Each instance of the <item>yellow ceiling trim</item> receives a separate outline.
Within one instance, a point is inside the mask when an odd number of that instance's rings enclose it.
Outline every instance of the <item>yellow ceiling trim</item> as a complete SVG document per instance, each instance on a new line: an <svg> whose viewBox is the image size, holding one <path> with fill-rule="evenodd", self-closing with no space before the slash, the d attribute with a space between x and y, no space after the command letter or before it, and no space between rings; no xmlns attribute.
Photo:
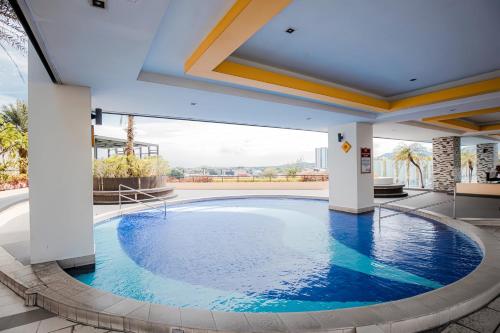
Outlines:
<svg viewBox="0 0 500 333"><path fill-rule="evenodd" d="M466 132L476 132L481 130L479 126L462 120L456 119L448 119L450 120L432 121L426 121L426 122L446 128L448 128L460 130Z"/></svg>
<svg viewBox="0 0 500 333"><path fill-rule="evenodd" d="M471 111L456 113L424 118L423 121L439 121L444 120L461 118L479 115L498 113L500 113L500 107L494 107L496 108L491 108L475 110Z"/></svg>
<svg viewBox="0 0 500 333"><path fill-rule="evenodd" d="M187 73L191 68L204 54L208 49L224 32L234 21L249 4L252 0L238 0L230 9L218 23L209 33L194 52L188 59L185 64L184 68ZM224 60L229 55L227 55L221 60Z"/></svg>
<svg viewBox="0 0 500 333"><path fill-rule="evenodd" d="M423 118L422 121L433 124L440 125L444 127L462 130L468 132L472 131L477 132L500 130L500 124L484 125L481 126L476 124L459 119L460 118L469 117L479 115L489 114L500 113L500 107L496 107L494 108L489 108L457 113L431 117Z"/></svg>
<svg viewBox="0 0 500 333"><path fill-rule="evenodd" d="M481 131L493 131L500 130L500 124L492 124L490 125L482 125L480 128Z"/></svg>
<svg viewBox="0 0 500 333"><path fill-rule="evenodd" d="M453 127L467 131L480 131L480 126L477 125L469 122L458 119L451 119L447 120L443 120L439 122L448 126Z"/></svg>
<svg viewBox="0 0 500 333"><path fill-rule="evenodd" d="M473 83L389 102L382 98L376 98L362 93L318 83L250 66L227 61L228 57L275 16L290 4L292 0L236 0L233 6L207 35L185 63L184 67L186 74L268 90L335 104L367 111L385 112L398 110L500 91L500 78Z"/></svg>
<svg viewBox="0 0 500 333"><path fill-rule="evenodd" d="M246 79L255 82L254 87L271 89L280 92L314 99L318 99L351 107L356 107L381 112L387 112L389 105L387 101L347 90L318 83L283 74L270 71L255 67L229 61L225 61L215 68L215 72Z"/></svg>
<svg viewBox="0 0 500 333"><path fill-rule="evenodd" d="M400 99L391 103L391 111L426 105L453 100L456 99L464 98L500 91L500 78L490 79L445 89L416 96Z"/></svg>

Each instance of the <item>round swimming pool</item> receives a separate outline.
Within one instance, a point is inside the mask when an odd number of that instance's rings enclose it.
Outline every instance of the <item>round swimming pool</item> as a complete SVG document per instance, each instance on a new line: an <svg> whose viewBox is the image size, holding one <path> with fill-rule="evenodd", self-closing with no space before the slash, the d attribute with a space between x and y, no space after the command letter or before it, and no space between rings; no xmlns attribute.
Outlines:
<svg viewBox="0 0 500 333"><path fill-rule="evenodd" d="M168 206L166 219L160 211L144 211L113 218L95 226L96 262L95 272L74 276L79 280L94 287L139 300L179 307L191 307L222 311L271 312L287 312L328 310L366 305L405 298L432 290L453 282L470 273L481 262L482 254L476 243L458 231L438 222L404 214L382 220L380 227L376 219L377 213L367 213L359 215L330 211L327 201L309 199L245 198L203 201Z"/></svg>

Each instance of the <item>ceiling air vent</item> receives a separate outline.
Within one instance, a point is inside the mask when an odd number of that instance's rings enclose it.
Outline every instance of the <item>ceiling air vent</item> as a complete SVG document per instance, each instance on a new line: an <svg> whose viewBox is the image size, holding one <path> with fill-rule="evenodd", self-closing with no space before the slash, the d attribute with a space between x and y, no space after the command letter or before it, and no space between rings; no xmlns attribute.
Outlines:
<svg viewBox="0 0 500 333"><path fill-rule="evenodd" d="M106 7L106 0L92 0L91 3L92 1L92 6L103 9L107 8Z"/></svg>

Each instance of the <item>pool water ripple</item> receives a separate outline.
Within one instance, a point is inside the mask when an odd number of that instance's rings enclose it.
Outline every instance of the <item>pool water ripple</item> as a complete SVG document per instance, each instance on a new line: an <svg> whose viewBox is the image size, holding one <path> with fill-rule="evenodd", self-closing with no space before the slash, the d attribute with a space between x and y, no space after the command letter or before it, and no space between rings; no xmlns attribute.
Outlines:
<svg viewBox="0 0 500 333"><path fill-rule="evenodd" d="M380 228L373 212L359 215L330 211L327 201L307 199L248 198L242 199L213 200L168 206L166 220L160 212L148 211L129 214L111 219L95 227L96 257L96 272L75 276L81 281L97 288L140 300L176 306L202 308L223 311L282 312L324 310L366 305L409 297L432 290L453 282L470 273L481 262L482 254L477 244L461 233L441 223L405 214L383 220Z"/></svg>

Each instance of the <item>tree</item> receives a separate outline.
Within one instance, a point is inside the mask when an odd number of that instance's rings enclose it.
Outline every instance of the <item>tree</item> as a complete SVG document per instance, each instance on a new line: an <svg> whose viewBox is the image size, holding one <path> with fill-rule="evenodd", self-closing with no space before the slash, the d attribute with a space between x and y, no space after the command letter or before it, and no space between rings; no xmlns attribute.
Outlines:
<svg viewBox="0 0 500 333"><path fill-rule="evenodd" d="M4 122L10 123L17 127L20 131L25 133L28 132L28 109L26 103L23 101L17 100L15 104L4 105L2 108L2 118L6 121Z"/></svg>
<svg viewBox="0 0 500 333"><path fill-rule="evenodd" d="M178 168L177 168L170 170L170 176L175 178L180 179L184 177L184 173L182 169Z"/></svg>
<svg viewBox="0 0 500 333"><path fill-rule="evenodd" d="M407 179L408 187L409 185L409 175L410 163L414 165L418 171L419 176L421 185L421 188L425 188L424 183L423 174L421 168L419 164L420 160L425 156L426 149L420 144L416 143L409 146L405 144L401 144L395 148L394 153L394 157L395 161L401 161L406 163Z"/></svg>
<svg viewBox="0 0 500 333"><path fill-rule="evenodd" d="M262 173L263 176L269 178L269 181L271 181L271 179L277 175L277 173L276 169L270 167L265 169L264 170Z"/></svg>
<svg viewBox="0 0 500 333"><path fill-rule="evenodd" d="M463 149L461 152L461 167L466 169L466 174L470 183L472 180L472 175L476 161L476 155L472 150L468 149Z"/></svg>
<svg viewBox="0 0 500 333"><path fill-rule="evenodd" d="M12 165L12 162L16 156L17 152L20 148L24 148L27 147L27 136L20 131L12 124L8 123L0 116L0 156L8 156L7 162L2 163L0 167L0 172L5 170Z"/></svg>
<svg viewBox="0 0 500 333"><path fill-rule="evenodd" d="M16 146L18 157L18 166L20 174L27 174L27 162L28 152L27 148L28 142L27 143L28 127L28 112L27 105L22 101L17 100L16 104L11 104L3 106L2 109L1 117L4 122L13 126L18 130L22 137L22 143L20 142Z"/></svg>
<svg viewBox="0 0 500 333"><path fill-rule="evenodd" d="M27 38L23 28L14 11L7 0L0 0L0 47L5 53L14 65L20 78L24 83L24 78L16 62L8 50L6 46L7 45L19 51L24 55L27 53Z"/></svg>
<svg viewBox="0 0 500 333"><path fill-rule="evenodd" d="M293 166L295 167L291 167L286 170L287 176L291 177L295 177L300 170L298 166Z"/></svg>

